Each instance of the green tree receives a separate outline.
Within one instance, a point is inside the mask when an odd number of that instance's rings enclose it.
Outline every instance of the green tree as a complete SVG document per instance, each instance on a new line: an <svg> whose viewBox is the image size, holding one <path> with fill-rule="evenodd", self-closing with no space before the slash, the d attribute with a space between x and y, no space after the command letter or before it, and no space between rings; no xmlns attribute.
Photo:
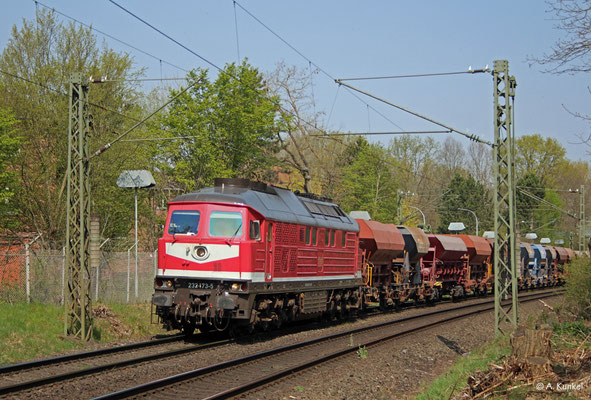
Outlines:
<svg viewBox="0 0 591 400"><path fill-rule="evenodd" d="M467 209L475 212L478 217L480 234L485 230L490 228L492 224L492 206L490 194L482 183L478 182L470 175L464 177L458 174L454 176L450 183L444 191L439 204L437 208L440 215L440 223L437 229L438 233L447 233L450 222L463 222L466 227L466 233L475 234L475 218L469 213L459 209L462 208Z"/></svg>
<svg viewBox="0 0 591 400"><path fill-rule="evenodd" d="M388 146L389 153L396 165L396 173L403 190L408 191L418 192L420 188L425 187L435 165L435 159L441 146L432 137L424 137L409 135L403 135L392 140Z"/></svg>
<svg viewBox="0 0 591 400"><path fill-rule="evenodd" d="M553 237L557 226L560 222L561 217L563 215L561 211L548 205L548 206L537 208L534 212L535 225L534 230L537 234L539 238L546 237ZM547 190L544 196L545 201L559 208L562 208L562 203L560 197L555 191Z"/></svg>
<svg viewBox="0 0 591 400"><path fill-rule="evenodd" d="M279 105L277 99L268 95L261 74L245 61L240 65L228 64L213 83L209 79L207 70L198 69L188 73L187 83L194 86L171 103L167 113L158 118L168 137L183 137L185 140L165 142L153 146L152 153L155 167L163 172L163 178L186 191L212 184L214 177L242 177L262 180L267 178L272 166L276 164L275 157L278 126L276 119ZM172 90L170 96L176 96L180 91Z"/></svg>
<svg viewBox="0 0 591 400"><path fill-rule="evenodd" d="M343 182L344 193L342 199L338 199L342 207L348 212L355 210L361 210L368 211L373 219L383 222L395 222L397 213L397 187L392 169L392 163L387 151L381 144L369 144L365 138L359 138L352 146L347 156L351 163L344 169Z"/></svg>
<svg viewBox="0 0 591 400"><path fill-rule="evenodd" d="M527 135L519 137L516 141L516 158L515 163L517 175L519 177L529 174L533 174L537 176L542 183L549 185L554 184L550 181L565 158L566 151L556 138L544 138L538 134L533 135Z"/></svg>
<svg viewBox="0 0 591 400"><path fill-rule="evenodd" d="M527 173L518 180L516 194L516 208L517 220L522 231L531 231L534 229L535 217L534 213L537 208L539 208L539 202L527 194L530 194L542 199L545 197L546 191L543 183L538 175L531 173Z"/></svg>
<svg viewBox="0 0 591 400"><path fill-rule="evenodd" d="M24 20L21 27L14 26L9 40L0 57L0 68L10 74L0 74L0 107L9 108L15 111L18 122L15 126L23 140L23 147L10 167L19 176L19 188L13 199L19 206L18 219L25 229L44 233L43 240L62 241L65 229L65 183L67 163L68 102L69 80L72 73L79 72L86 77L108 76L113 82L90 86L89 101L118 111L114 113L92 105L88 107L92 118L91 146L93 150L116 137L114 131L121 132L136 122L121 116L128 115L137 118L142 114L138 104L139 95L132 83L125 81L137 77L142 71L133 71L132 58L127 54L119 54L104 46L100 47L90 29L78 28L74 24L62 25L53 12L39 11L34 21ZM125 234L132 225L131 201L116 195L115 181L121 169L137 169L147 165L137 143L116 147L91 162L91 191L93 198L93 211L101 214L105 236Z"/></svg>
<svg viewBox="0 0 591 400"><path fill-rule="evenodd" d="M7 229L16 229L18 225L18 221L14 217L17 213L18 207L13 198L17 189L16 183L17 179L15 172L11 167L12 164L19 151L21 143L14 128L17 122L9 111L0 108L0 228Z"/></svg>

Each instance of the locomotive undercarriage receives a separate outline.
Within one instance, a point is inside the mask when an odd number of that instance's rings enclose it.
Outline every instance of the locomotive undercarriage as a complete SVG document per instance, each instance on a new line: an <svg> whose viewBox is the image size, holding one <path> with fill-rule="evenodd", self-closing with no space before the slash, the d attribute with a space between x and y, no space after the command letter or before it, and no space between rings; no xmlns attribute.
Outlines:
<svg viewBox="0 0 591 400"><path fill-rule="evenodd" d="M170 288L156 289L152 302L156 307L155 313L162 324L168 329L180 329L191 335L196 328L203 332L214 329L218 331L250 332L278 327L287 322L318 317L335 318L345 318L356 313L360 302L358 280L345 280L306 282L304 291L302 282L276 283L265 283L239 282L238 287L246 287L245 291L238 291L227 290L230 286L222 281L200 281L202 287L213 287L209 289L189 289L188 286L197 286L188 281L177 278L171 280L172 284Z"/></svg>

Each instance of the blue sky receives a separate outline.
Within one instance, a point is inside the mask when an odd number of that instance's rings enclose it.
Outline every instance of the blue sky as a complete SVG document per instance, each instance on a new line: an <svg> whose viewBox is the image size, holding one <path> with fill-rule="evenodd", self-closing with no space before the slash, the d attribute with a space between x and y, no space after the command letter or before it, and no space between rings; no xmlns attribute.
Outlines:
<svg viewBox="0 0 591 400"><path fill-rule="evenodd" d="M540 66L527 64L527 56L541 56L563 33L555 28L546 3L538 0L461 1L457 0L396 1L392 0L360 1L335 0L290 2L274 0L239 0L238 2L331 76L337 78L460 71L492 65L495 59L507 59L518 84L516 95L516 131L518 135L537 133L556 138L566 147L568 158L588 160L589 147L576 144L579 136L589 133L589 124L572 117L563 107L586 114L591 102L588 75L555 75L542 73ZM492 140L493 112L493 84L491 74L459 75L458 76L351 82L355 86L461 130ZM116 0L120 4L219 66L237 60L237 51L234 3L230 0L185 1ZM187 69L210 66L141 23L108 1L42 0L43 4L76 18L150 53L160 59ZM337 91L338 86L322 73L314 75L314 92L317 108L329 114L334 102L328 128L349 131L390 131L399 129L343 89ZM294 52L238 7L236 13L240 55L264 72L273 70L279 61L309 70L309 62ZM35 14L35 2L27 0L3 0L3 10L0 14L0 48L4 48L13 25L21 26L23 18L32 19ZM146 56L105 37L105 42L114 49L131 53L135 58L137 67L147 67L146 78L183 77L184 72ZM366 98L369 104L405 130L432 130L438 127ZM456 136L462 143L467 144L467 139Z"/></svg>

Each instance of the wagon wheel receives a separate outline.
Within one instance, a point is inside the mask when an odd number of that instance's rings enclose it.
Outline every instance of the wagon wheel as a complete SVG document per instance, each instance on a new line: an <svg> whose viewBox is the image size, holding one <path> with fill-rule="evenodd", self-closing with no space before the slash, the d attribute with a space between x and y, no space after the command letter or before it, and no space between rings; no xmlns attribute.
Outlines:
<svg viewBox="0 0 591 400"><path fill-rule="evenodd" d="M282 321L281 315L276 314L278 313L273 312L272 314L271 312L271 324L274 329L278 329L281 327Z"/></svg>
<svg viewBox="0 0 591 400"><path fill-rule="evenodd" d="M437 288L433 288L431 293L427 300L430 303L434 303L438 301L440 296L439 294L439 290Z"/></svg>

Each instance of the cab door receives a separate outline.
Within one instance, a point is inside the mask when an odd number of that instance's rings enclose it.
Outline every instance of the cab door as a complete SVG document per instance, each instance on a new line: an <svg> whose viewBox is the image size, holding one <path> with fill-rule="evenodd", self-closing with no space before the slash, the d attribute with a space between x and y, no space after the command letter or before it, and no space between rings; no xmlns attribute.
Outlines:
<svg viewBox="0 0 591 400"><path fill-rule="evenodd" d="M267 231L265 243L266 243L266 251L265 274L265 281L272 281L273 276L273 272L275 243L274 237L275 229L274 223L269 222L267 227Z"/></svg>

